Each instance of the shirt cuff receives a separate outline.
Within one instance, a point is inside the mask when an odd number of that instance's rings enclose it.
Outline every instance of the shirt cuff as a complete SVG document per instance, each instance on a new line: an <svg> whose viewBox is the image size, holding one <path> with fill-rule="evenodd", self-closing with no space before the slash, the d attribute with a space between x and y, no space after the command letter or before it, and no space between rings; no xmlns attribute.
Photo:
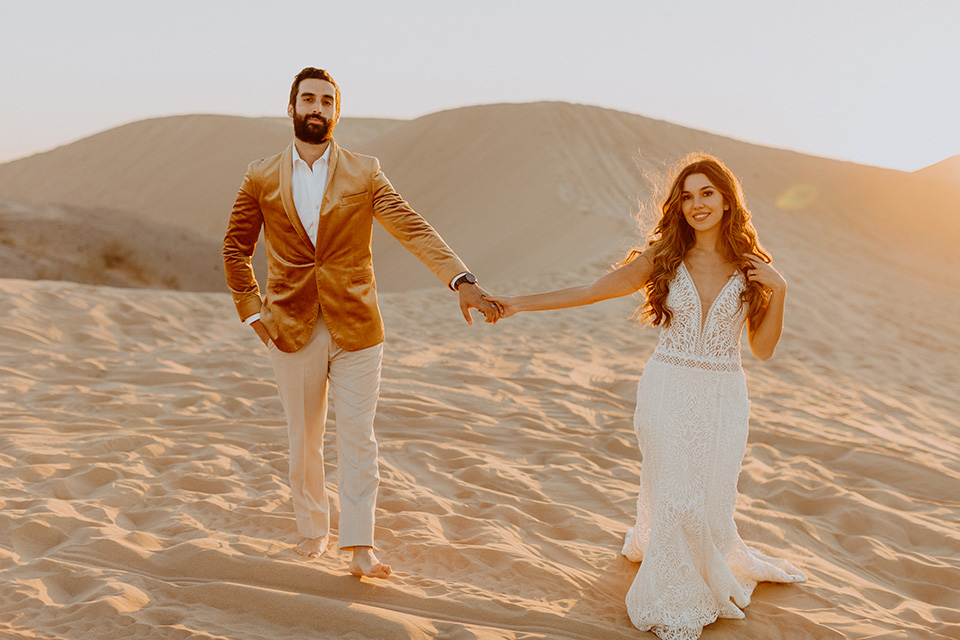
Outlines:
<svg viewBox="0 0 960 640"><path fill-rule="evenodd" d="M260 313L256 313L243 320L243 323L247 325L252 325L252 323L260 319L261 315Z"/></svg>
<svg viewBox="0 0 960 640"><path fill-rule="evenodd" d="M460 273L453 277L448 284L448 286L451 290L456 291L456 289L454 289L453 284L457 279L466 274L470 272L465 271L465 272Z"/></svg>

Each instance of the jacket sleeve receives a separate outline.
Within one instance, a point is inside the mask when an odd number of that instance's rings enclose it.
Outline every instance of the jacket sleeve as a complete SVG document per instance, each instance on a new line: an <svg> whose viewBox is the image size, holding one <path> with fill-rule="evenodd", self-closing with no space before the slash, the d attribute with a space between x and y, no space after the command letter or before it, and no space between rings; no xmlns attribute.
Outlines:
<svg viewBox="0 0 960 640"><path fill-rule="evenodd" d="M257 193L254 164L250 163L232 210L224 240L222 251L226 281L241 320L260 312L262 301L252 265L252 259L263 223L263 217Z"/></svg>
<svg viewBox="0 0 960 640"><path fill-rule="evenodd" d="M455 276L469 270L461 260L427 221L415 211L409 205L393 187L380 168L379 161L375 161L372 190L374 215L384 228L436 275L447 286Z"/></svg>

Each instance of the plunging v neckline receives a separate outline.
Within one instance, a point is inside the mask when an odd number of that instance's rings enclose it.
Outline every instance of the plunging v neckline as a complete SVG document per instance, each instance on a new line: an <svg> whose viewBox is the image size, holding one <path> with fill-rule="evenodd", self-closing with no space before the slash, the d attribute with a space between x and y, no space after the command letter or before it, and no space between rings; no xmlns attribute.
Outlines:
<svg viewBox="0 0 960 640"><path fill-rule="evenodd" d="M703 329L716 301L722 294L739 272L736 270L728 277L726 281L710 303L705 314L703 308L703 301L696 283L685 262L685 260L681 260L681 264L695 292L700 313L700 322L699 333L702 333Z"/></svg>

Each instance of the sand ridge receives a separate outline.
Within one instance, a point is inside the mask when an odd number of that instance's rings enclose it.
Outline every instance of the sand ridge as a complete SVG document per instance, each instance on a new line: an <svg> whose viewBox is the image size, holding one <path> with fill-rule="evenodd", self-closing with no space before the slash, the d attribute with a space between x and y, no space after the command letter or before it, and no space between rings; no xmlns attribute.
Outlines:
<svg viewBox="0 0 960 640"><path fill-rule="evenodd" d="M7 305L0 337L4 358L4 403L0 425L0 481L3 487L2 629L40 637L99 638L105 629L138 637L299 637L412 637L555 638L636 637L621 603L636 567L617 554L634 512L640 462L632 429L632 403L640 370L655 341L655 332L629 323L630 299L577 311L520 316L495 327L463 325L450 292L439 290L384 297L389 334L378 423L383 480L378 513L378 545L397 572L387 583L361 583L345 575L346 556L303 562L294 552L283 420L267 357L252 334L233 319L226 294L166 293L8 280L0 283ZM769 366L745 359L753 403L752 433L741 479L738 525L743 536L765 553L789 556L811 576L804 586L761 585L744 621L722 621L703 637L758 638L783 637L955 637L960 628L956 599L959 464L956 375L930 395L900 386L897 374L868 378L848 353L808 362L804 354L815 349L803 330L789 329L782 350Z"/></svg>

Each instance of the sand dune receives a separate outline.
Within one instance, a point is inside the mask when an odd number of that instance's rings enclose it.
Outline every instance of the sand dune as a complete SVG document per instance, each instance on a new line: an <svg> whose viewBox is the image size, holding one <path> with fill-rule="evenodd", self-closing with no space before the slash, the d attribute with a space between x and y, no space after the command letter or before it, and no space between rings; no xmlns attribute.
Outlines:
<svg viewBox="0 0 960 640"><path fill-rule="evenodd" d="M940 180L956 183L960 183L960 155L956 155L935 164L915 172L916 173L925 177Z"/></svg>
<svg viewBox="0 0 960 640"><path fill-rule="evenodd" d="M231 206L248 161L274 153L288 143L293 133L288 118L247 118L199 115L152 119L116 128L46 153L0 165L0 271L4 277L68 280L85 283L211 291L223 291L223 268L219 250ZM390 130L400 121L381 119L345 119L336 132L345 145L357 146ZM90 264L90 256L100 256L106 250L122 245L134 269L110 269L101 264ZM254 261L258 273L266 277L262 251ZM60 237L70 238L67 246L85 250L84 256L56 241ZM26 223L33 222L27 234L18 231Z"/></svg>
<svg viewBox="0 0 960 640"><path fill-rule="evenodd" d="M623 251L633 242L638 201L650 196L644 173L695 149L717 153L742 177L751 207L758 216L796 216L856 231L890 253L941 251L960 266L953 250L960 238L960 182L930 178L923 172L908 173L867 167L758 146L623 112L563 103L474 106L437 113L409 121L344 119L337 128L338 140L347 148L377 156L394 185L438 229L473 270L485 278L502 279L560 273L601 262ZM121 212L142 220L159 221L212 240L221 241L228 214L248 161L280 151L292 137L289 122L278 118L243 118L220 116L179 116L132 123L43 154L0 165L0 198L14 202L63 204ZM435 285L434 277L384 232L375 235L379 287L384 291L410 290Z"/></svg>
<svg viewBox="0 0 960 640"><path fill-rule="evenodd" d="M378 245L377 264L388 334L378 423L383 475L377 533L382 554L396 569L390 581L359 581L345 574L346 555L305 562L291 550L296 538L289 496L284 422L268 359L251 331L238 323L229 296L0 278L0 638L603 638L646 638L631 626L622 602L637 567L618 555L622 537L634 517L640 462L631 421L637 380L657 333L627 321L636 300L620 300L580 310L522 315L495 326L463 324L453 298L424 268L388 244ZM396 185L437 225L493 291L527 292L595 278L632 238L636 198L647 193L640 171L692 147L716 151L741 174L764 241L790 283L786 332L776 357L766 364L744 357L752 403L751 437L741 476L737 523L743 538L767 554L788 557L811 577L804 585L760 585L743 621L724 620L705 629L704 639L785 638L960 639L960 330L960 280L954 256L940 249L957 241L955 188L941 177L887 171L758 147L627 114L569 104L469 107L407 122L359 122L355 144L379 155ZM77 192L75 207L107 208L77 176L106 149L96 138L0 168L0 199L37 216L46 210L55 224L69 208L40 203L56 189L35 182L24 163L52 163L60 152L80 153L67 174ZM140 123L166 141L173 125L189 128L181 145L209 126L209 141L233 139L236 126L249 126L271 148L290 138L281 121L192 117ZM119 217L146 218L134 186L147 178L137 163L130 183L111 173ZM210 219L179 211L163 220L218 247ZM153 180L185 186L182 168L157 161ZM222 169L230 202L241 168ZM334 426L328 434L331 489L335 478ZM13 245L28 231L9 224ZM156 154L171 160L176 152L161 145ZM194 174L206 162L191 155Z"/></svg>
<svg viewBox="0 0 960 640"><path fill-rule="evenodd" d="M223 289L224 280L222 259L219 254L221 243L179 227L134 218L120 213L62 205L0 202L0 272L4 277L43 280L65 280L90 284L104 284L112 286L160 288L193 291L218 291Z"/></svg>
<svg viewBox="0 0 960 640"><path fill-rule="evenodd" d="M0 195L6 199L28 203L52 203L116 211L153 222L161 221L222 241L229 212L249 161L277 153L293 138L289 119L273 118L249 118L213 115L192 115L159 118L135 122L100 133L51 151L0 165ZM397 121L378 119L345 119L336 130L343 143L362 146L366 140L391 130Z"/></svg>

